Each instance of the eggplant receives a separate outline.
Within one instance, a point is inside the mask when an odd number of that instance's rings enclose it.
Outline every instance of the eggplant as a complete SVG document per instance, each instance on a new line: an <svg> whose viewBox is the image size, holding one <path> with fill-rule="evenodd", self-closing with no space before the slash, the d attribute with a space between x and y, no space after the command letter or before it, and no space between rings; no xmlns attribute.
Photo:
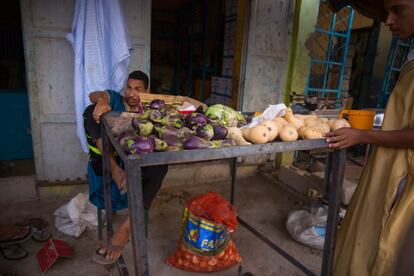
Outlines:
<svg viewBox="0 0 414 276"><path fill-rule="evenodd" d="M185 149L206 149L216 147L209 141L204 139L197 136L192 136L184 142L183 147Z"/></svg>
<svg viewBox="0 0 414 276"><path fill-rule="evenodd" d="M131 122L132 127L136 134L138 135L145 136L149 136L153 131L154 126L153 125L150 121L146 120L141 120L137 117L134 117Z"/></svg>
<svg viewBox="0 0 414 276"><path fill-rule="evenodd" d="M222 140L226 138L228 133L228 132L227 128L219 125L213 125L214 133L212 140Z"/></svg>
<svg viewBox="0 0 414 276"><path fill-rule="evenodd" d="M150 153L154 151L154 146L152 142L147 137L139 136L134 137L136 138L128 139L126 140L123 147L124 151L128 154L145 154Z"/></svg>
<svg viewBox="0 0 414 276"><path fill-rule="evenodd" d="M178 129L184 126L184 123L180 115L176 114L170 114L168 117L168 125L172 126Z"/></svg>
<svg viewBox="0 0 414 276"><path fill-rule="evenodd" d="M182 142L178 136L169 134L165 134L164 136L163 134L162 140L164 140L168 145L169 146L181 147L182 146Z"/></svg>
<svg viewBox="0 0 414 276"><path fill-rule="evenodd" d="M148 137L153 144L154 148L154 151L158 151L156 152L162 151L166 151L168 148L168 144L164 141L160 139L153 134L149 136Z"/></svg>
<svg viewBox="0 0 414 276"><path fill-rule="evenodd" d="M198 126L203 126L207 124L207 122L206 118L203 114L195 112L189 114L185 119L186 126L190 128L190 129L194 129Z"/></svg>
<svg viewBox="0 0 414 276"><path fill-rule="evenodd" d="M186 127L183 127L177 130L179 136L182 141L185 141L192 136L196 135L195 134L195 132L190 129Z"/></svg>
<svg viewBox="0 0 414 276"><path fill-rule="evenodd" d="M201 137L202 138L207 140L211 140L213 138L214 134L214 129L212 125L208 124L207 124L203 126L198 126L196 129L197 136Z"/></svg>
<svg viewBox="0 0 414 276"><path fill-rule="evenodd" d="M123 131L119 134L117 138L118 142L119 143L121 147L123 147L126 140L135 138L137 136L135 132L131 129L126 129L128 130Z"/></svg>
<svg viewBox="0 0 414 276"><path fill-rule="evenodd" d="M159 127L158 125L154 127L157 134L160 139L164 139L164 136L167 135L176 136L178 139L179 135L178 130L175 128L171 126L165 126Z"/></svg>
<svg viewBox="0 0 414 276"><path fill-rule="evenodd" d="M160 111L156 110L150 110L149 115L149 120L154 123L161 123L162 119L162 115Z"/></svg>
<svg viewBox="0 0 414 276"><path fill-rule="evenodd" d="M151 101L149 107L152 109L158 109L165 108L165 101L159 99L155 99Z"/></svg>

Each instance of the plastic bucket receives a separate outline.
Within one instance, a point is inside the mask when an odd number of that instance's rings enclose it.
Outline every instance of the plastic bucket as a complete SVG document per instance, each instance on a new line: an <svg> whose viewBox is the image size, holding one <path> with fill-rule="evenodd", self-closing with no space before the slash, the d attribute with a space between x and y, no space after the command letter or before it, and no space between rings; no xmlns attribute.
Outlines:
<svg viewBox="0 0 414 276"><path fill-rule="evenodd" d="M375 111L365 110L351 110L343 109L338 117L343 118L347 118L349 123L350 123L351 127L361 129L372 129L373 127L374 118L376 114L376 112Z"/></svg>

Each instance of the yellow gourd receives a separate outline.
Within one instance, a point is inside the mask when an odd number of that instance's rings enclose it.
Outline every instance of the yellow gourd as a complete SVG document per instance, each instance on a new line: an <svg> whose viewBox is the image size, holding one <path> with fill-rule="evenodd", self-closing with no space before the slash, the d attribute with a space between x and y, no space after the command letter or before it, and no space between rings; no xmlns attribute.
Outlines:
<svg viewBox="0 0 414 276"><path fill-rule="evenodd" d="M243 145L251 145L251 143L246 141L243 137L242 131L240 128L234 127L229 127L227 128L228 132L227 137L233 139L236 143L236 144L240 146Z"/></svg>
<svg viewBox="0 0 414 276"><path fill-rule="evenodd" d="M242 130L243 138L250 142L254 144L263 144L268 142L269 137L269 133L270 133L266 126L262 125L257 125L257 126L250 128L243 128Z"/></svg>
<svg viewBox="0 0 414 276"><path fill-rule="evenodd" d="M293 115L293 112L291 108L287 108L286 110L286 114L284 118L286 119L286 121L292 125L297 129L298 129L306 124L305 123L303 119L298 118Z"/></svg>
<svg viewBox="0 0 414 276"><path fill-rule="evenodd" d="M278 127L276 123L272 121L264 121L259 124L262 125L266 127L268 129L269 133L268 141L266 142L270 142L274 140L275 140L278 135Z"/></svg>
<svg viewBox="0 0 414 276"><path fill-rule="evenodd" d="M281 128L279 135L281 140L284 141L295 141L297 140L299 135L295 126L291 125L286 125Z"/></svg>
<svg viewBox="0 0 414 276"><path fill-rule="evenodd" d="M339 120L334 120L331 124L331 129L332 131L337 130L342 128L346 128L351 127L349 123L349 122L344 119L337 119Z"/></svg>

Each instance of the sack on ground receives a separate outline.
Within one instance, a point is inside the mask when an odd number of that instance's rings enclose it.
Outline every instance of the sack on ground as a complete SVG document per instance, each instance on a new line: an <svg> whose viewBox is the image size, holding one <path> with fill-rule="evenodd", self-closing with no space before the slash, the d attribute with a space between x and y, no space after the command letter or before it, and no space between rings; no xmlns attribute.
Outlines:
<svg viewBox="0 0 414 276"><path fill-rule="evenodd" d="M198 272L213 272L223 270L231 267L240 262L240 255L230 236L231 232L235 231L237 224L236 213L230 203L218 194L211 192L191 199L184 210L182 221L182 230L176 251L167 260L167 264L171 265L183 270Z"/></svg>
<svg viewBox="0 0 414 276"><path fill-rule="evenodd" d="M323 207L314 208L309 211L303 210L293 211L289 213L288 218L286 223L286 227L288 231L295 240L311 247L318 249L323 249L324 243L326 226L327 216L327 209Z"/></svg>

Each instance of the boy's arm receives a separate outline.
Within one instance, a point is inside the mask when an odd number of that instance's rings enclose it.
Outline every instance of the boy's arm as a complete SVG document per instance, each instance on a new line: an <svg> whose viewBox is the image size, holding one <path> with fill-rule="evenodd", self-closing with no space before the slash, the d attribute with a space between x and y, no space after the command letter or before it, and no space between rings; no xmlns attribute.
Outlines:
<svg viewBox="0 0 414 276"><path fill-rule="evenodd" d="M352 128L343 128L326 134L327 142L331 148L337 149L341 149L349 147L359 143L370 144L386 147L395 148L414 148L414 128L409 128L398 130L390 131L368 130L363 130Z"/></svg>

